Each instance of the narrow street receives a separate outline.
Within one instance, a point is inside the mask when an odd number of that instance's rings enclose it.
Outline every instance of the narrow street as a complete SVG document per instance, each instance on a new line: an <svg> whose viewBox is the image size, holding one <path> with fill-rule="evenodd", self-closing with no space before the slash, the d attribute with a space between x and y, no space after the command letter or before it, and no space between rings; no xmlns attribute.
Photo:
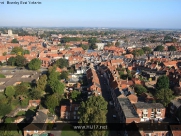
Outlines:
<svg viewBox="0 0 181 136"><path fill-rule="evenodd" d="M97 73L100 83L102 91L102 97L108 102L108 106L107 110L108 108L107 119L107 123L119 123L118 115L117 114L115 110L113 104L112 107L109 103L110 100L111 102L112 98L111 93L109 89L109 87L106 83L106 79L99 74L99 72L97 72ZM115 131L110 131L109 136L117 136L117 132ZM113 115L116 115L117 118L113 118Z"/></svg>

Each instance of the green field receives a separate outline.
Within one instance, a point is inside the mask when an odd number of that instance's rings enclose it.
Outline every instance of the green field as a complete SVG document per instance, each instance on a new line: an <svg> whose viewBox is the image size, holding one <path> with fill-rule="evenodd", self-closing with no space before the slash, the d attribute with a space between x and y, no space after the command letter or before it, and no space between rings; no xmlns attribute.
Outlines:
<svg viewBox="0 0 181 136"><path fill-rule="evenodd" d="M73 130L71 130L71 125L65 125L62 130L61 136L81 136L77 131Z"/></svg>

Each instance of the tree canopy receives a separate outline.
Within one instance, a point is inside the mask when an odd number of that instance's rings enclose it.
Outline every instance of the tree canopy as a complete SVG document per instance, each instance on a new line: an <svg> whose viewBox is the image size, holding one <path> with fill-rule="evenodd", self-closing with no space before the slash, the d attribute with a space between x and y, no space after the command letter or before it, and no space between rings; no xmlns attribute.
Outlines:
<svg viewBox="0 0 181 136"><path fill-rule="evenodd" d="M77 101L80 100L81 96L81 92L75 90L71 92L70 97L73 101Z"/></svg>
<svg viewBox="0 0 181 136"><path fill-rule="evenodd" d="M56 106L59 106L59 101L56 96L57 95L49 95L46 99L45 104L51 113L55 113L55 110L54 110Z"/></svg>
<svg viewBox="0 0 181 136"><path fill-rule="evenodd" d="M136 93L139 95L143 94L141 93L146 93L147 91L147 90L144 86L137 84L136 84L134 88Z"/></svg>
<svg viewBox="0 0 181 136"><path fill-rule="evenodd" d="M30 70L37 70L41 68L41 60L37 59L39 58L35 58L33 59L29 62L28 67Z"/></svg>
<svg viewBox="0 0 181 136"><path fill-rule="evenodd" d="M7 62L7 65L14 66L16 62L16 58L14 57L10 57Z"/></svg>
<svg viewBox="0 0 181 136"><path fill-rule="evenodd" d="M157 46L154 50L155 51L161 51L161 53L164 49L165 48L161 45Z"/></svg>
<svg viewBox="0 0 181 136"><path fill-rule="evenodd" d="M135 56L142 56L144 53L143 49L135 49L137 50L133 50L132 54Z"/></svg>
<svg viewBox="0 0 181 136"><path fill-rule="evenodd" d="M7 86L5 90L5 92L4 92L7 97L11 97L15 95L15 90L13 86Z"/></svg>
<svg viewBox="0 0 181 136"><path fill-rule="evenodd" d="M163 88L159 90L157 90L155 95L158 100L165 106L167 106L174 97L173 94L172 90L168 88Z"/></svg>
<svg viewBox="0 0 181 136"><path fill-rule="evenodd" d="M61 38L61 43L66 43L72 41L81 41L81 38L77 37L65 37Z"/></svg>
<svg viewBox="0 0 181 136"><path fill-rule="evenodd" d="M24 85L20 84L16 86L15 89L15 95L16 97L20 95L24 95L27 96L28 92L28 87L27 87Z"/></svg>
<svg viewBox="0 0 181 136"><path fill-rule="evenodd" d="M51 86L52 91L55 93L56 92L61 94L65 93L64 92L65 85L61 82L59 80L55 80Z"/></svg>
<svg viewBox="0 0 181 136"><path fill-rule="evenodd" d="M48 82L48 84L52 90L52 92L56 92L62 94L63 94L65 86L65 85L58 80L59 73L56 72L54 67L53 69L49 71Z"/></svg>
<svg viewBox="0 0 181 136"><path fill-rule="evenodd" d="M89 49L89 45L81 44L80 43L80 47L81 47L85 50Z"/></svg>
<svg viewBox="0 0 181 136"><path fill-rule="evenodd" d="M60 78L63 79L68 79L68 75L69 75L68 71L62 71L60 75Z"/></svg>
<svg viewBox="0 0 181 136"><path fill-rule="evenodd" d="M30 95L31 99L40 99L42 95L41 91L37 90L38 89L33 89L29 92L29 97Z"/></svg>
<svg viewBox="0 0 181 136"><path fill-rule="evenodd" d="M20 42L16 39L14 39L10 42L13 43L18 43Z"/></svg>
<svg viewBox="0 0 181 136"><path fill-rule="evenodd" d="M47 75L43 74L44 75L41 75L39 79L36 83L37 84L37 88L35 88L39 91L45 91L45 90L47 83Z"/></svg>
<svg viewBox="0 0 181 136"><path fill-rule="evenodd" d="M142 50L145 51L143 52L147 54L151 53L151 48L147 47L143 47Z"/></svg>
<svg viewBox="0 0 181 136"><path fill-rule="evenodd" d="M169 78L168 77L164 75L165 76L161 76L157 79L156 88L157 90L161 90L163 88L167 89L168 87L169 89Z"/></svg>
<svg viewBox="0 0 181 136"><path fill-rule="evenodd" d="M16 66L21 67L26 65L27 63L27 61L25 57L23 56L18 55L14 58L16 59L15 64Z"/></svg>
<svg viewBox="0 0 181 136"><path fill-rule="evenodd" d="M169 46L168 49L168 51L176 51L176 47L174 46Z"/></svg>
<svg viewBox="0 0 181 136"><path fill-rule="evenodd" d="M60 60L59 58L56 62L56 65L60 68L68 67L69 65L69 63L67 59L60 58Z"/></svg>
<svg viewBox="0 0 181 136"><path fill-rule="evenodd" d="M11 54L22 55L24 54L24 51L22 47L14 47L11 52Z"/></svg>
<svg viewBox="0 0 181 136"><path fill-rule="evenodd" d="M91 96L86 102L82 102L79 108L79 112L78 112L80 116L80 118L78 122L79 123L83 124L90 123L106 123L107 106L107 103L102 96ZM80 131L81 135L97 136L101 136L105 135L105 131L103 131L93 130L89 131L82 130Z"/></svg>

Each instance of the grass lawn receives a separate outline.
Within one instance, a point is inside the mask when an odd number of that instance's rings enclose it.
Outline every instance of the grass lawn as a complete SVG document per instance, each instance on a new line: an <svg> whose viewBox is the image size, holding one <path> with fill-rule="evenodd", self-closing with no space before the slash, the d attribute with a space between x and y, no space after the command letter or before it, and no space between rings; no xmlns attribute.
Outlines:
<svg viewBox="0 0 181 136"><path fill-rule="evenodd" d="M61 135L62 136L81 136L77 131L73 130L72 131L70 127L72 126L70 125L65 125L62 130Z"/></svg>
<svg viewBox="0 0 181 136"><path fill-rule="evenodd" d="M19 111L16 116L21 116L25 115L25 111Z"/></svg>

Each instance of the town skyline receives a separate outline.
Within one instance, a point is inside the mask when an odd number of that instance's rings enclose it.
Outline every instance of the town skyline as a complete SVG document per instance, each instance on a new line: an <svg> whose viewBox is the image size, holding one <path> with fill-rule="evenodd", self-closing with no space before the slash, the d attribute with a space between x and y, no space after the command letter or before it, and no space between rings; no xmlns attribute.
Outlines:
<svg viewBox="0 0 181 136"><path fill-rule="evenodd" d="M41 1L41 4L28 4L24 5L8 4L0 4L1 10L3 14L0 24L1 27L13 27L11 26L20 27L81 27L100 27L117 28L140 29L181 29L181 20L179 17L181 10L179 6L181 2L177 1L171 1L167 0L163 2L161 1L149 1L151 0L143 1L116 1L118 0L112 1L108 0L104 2L102 0L92 1L86 0L88 1L79 0L75 1L70 0L66 1Z"/></svg>

